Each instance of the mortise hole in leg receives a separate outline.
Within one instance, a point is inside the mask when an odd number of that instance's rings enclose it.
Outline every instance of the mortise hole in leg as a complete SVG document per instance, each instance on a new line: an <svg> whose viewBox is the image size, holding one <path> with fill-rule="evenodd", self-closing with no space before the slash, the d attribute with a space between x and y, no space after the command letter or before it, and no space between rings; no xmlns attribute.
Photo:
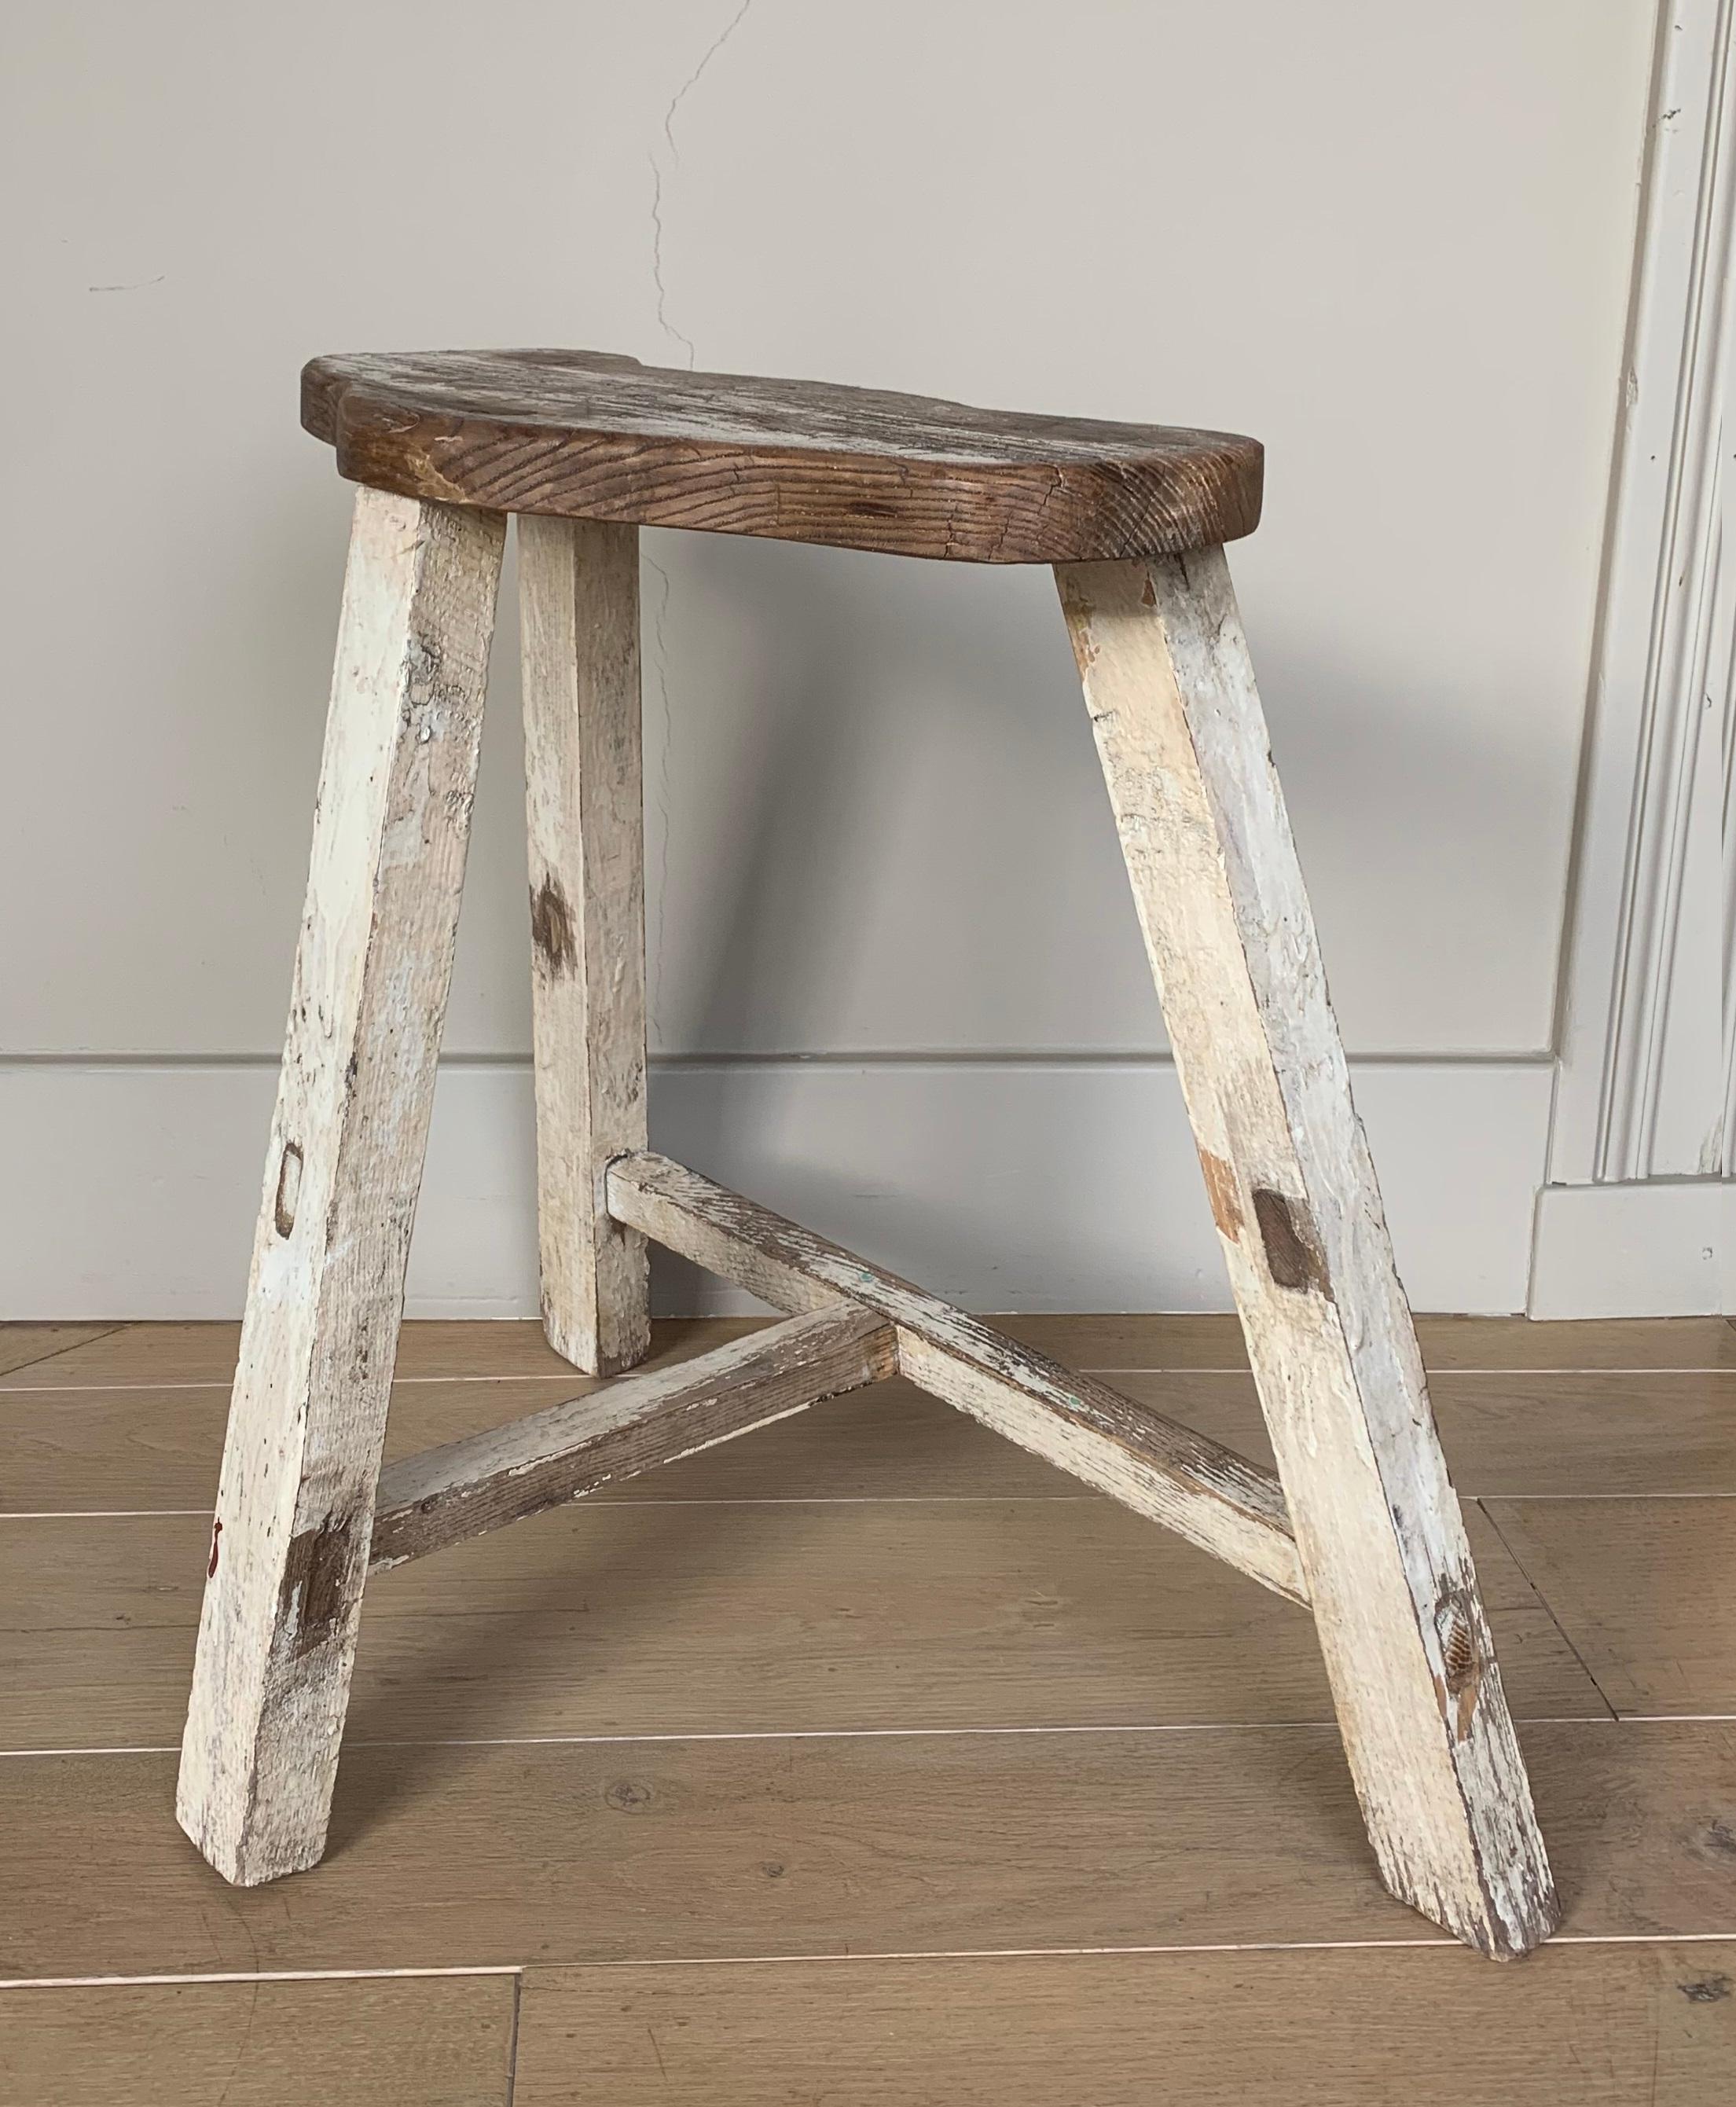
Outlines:
<svg viewBox="0 0 1736 2107"><path fill-rule="evenodd" d="M274 1209L274 1224L279 1236L287 1238L294 1229L299 1198L304 1155L299 1144L290 1141L285 1144L281 1161Z"/></svg>
<svg viewBox="0 0 1736 2107"><path fill-rule="evenodd" d="M1455 1696L1468 1684L1477 1670L1477 1653L1468 1618L1461 1605L1452 1603L1437 1612L1437 1627L1448 1691Z"/></svg>
<svg viewBox="0 0 1736 2107"><path fill-rule="evenodd" d="M1299 1292L1315 1292L1330 1301L1333 1298L1329 1279L1305 1208L1270 1188L1254 1188L1251 1197L1270 1276L1277 1287Z"/></svg>
<svg viewBox="0 0 1736 2107"><path fill-rule="evenodd" d="M573 913L559 882L551 874L531 896L531 923L533 948L551 976L557 977L573 973L578 960Z"/></svg>
<svg viewBox="0 0 1736 2107"><path fill-rule="evenodd" d="M1478 1638L1469 1584L1444 1584L1435 1608L1436 1629L1441 1651L1443 1679L1437 1689L1443 1714L1452 1726L1455 1738L1461 1741L1469 1733L1479 1700L1484 1668L1483 1651Z"/></svg>
<svg viewBox="0 0 1736 2107"><path fill-rule="evenodd" d="M293 1636L293 1658L299 1658L331 1637L360 1593L357 1554L358 1538L352 1517L326 1517L315 1527L297 1534L289 1544L281 1592L280 1617Z"/></svg>

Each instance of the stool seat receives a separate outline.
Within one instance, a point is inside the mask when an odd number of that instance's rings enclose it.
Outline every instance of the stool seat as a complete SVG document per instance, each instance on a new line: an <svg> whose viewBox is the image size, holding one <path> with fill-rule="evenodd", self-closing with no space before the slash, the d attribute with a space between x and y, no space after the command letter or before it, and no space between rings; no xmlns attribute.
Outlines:
<svg viewBox="0 0 1736 2107"><path fill-rule="evenodd" d="M1061 563L1176 553L1247 536L1258 524L1263 448L1253 438L1213 432L991 411L924 397L821 383L655 368L608 353L523 349L322 357L303 371L303 425L336 449L339 471L351 480L420 498L509 511L736 533L929 558L994 563Z"/></svg>

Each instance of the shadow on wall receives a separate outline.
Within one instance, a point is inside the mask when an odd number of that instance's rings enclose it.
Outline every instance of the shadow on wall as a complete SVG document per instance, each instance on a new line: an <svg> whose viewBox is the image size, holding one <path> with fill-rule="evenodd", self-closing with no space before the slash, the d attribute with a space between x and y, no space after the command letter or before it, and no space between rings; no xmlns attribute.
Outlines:
<svg viewBox="0 0 1736 2107"><path fill-rule="evenodd" d="M652 1042L681 1062L661 1069L653 1094L653 1143L844 1240L884 1217L888 1233L863 1251L935 1283L996 1270L996 1254L978 1249L984 1197L1012 1166L978 1159L953 1111L963 1074L921 1052L1017 1048L1023 997L1081 937L1046 869L1084 859L1113 886L1120 967L1149 1010L1148 1044L1161 1037L1069 650L1046 569L989 574L974 566L922 566L825 550L647 534L643 599ZM960 805L995 800L996 865L956 862L924 901L900 892L901 868L932 870ZM1065 1182L1077 1133L1037 1120L1023 1126L1014 1183L1021 1196ZM879 1147L854 1119L848 1053L892 1051L899 1071L876 1095L895 1128ZM658 1302L675 1310L711 1298L695 1269L659 1254ZM775 1067L731 1057L827 1045L851 1017L866 1027L840 1051ZM914 1054L884 1024L888 991L893 1011L929 1021ZM895 1166L915 1160L947 1166L945 1179L902 1178ZM934 1206L936 1183L960 1193L957 1205ZM829 1132L823 1095L835 1093L839 1124Z"/></svg>
<svg viewBox="0 0 1736 2107"><path fill-rule="evenodd" d="M1001 573L698 537L647 536L645 614L653 1040L666 1050L653 1095L654 1144L934 1286L1005 1281L1001 1307L1068 1306L1066 1282L1104 1307L1145 1307L1160 1278L1167 1306L1210 1305L1221 1298L1193 1162L1176 1122L1173 1074L1126 1059L1161 1049L1163 1036L1073 665L1046 571ZM1440 990L1458 971L1452 943L1509 941L1513 918L1499 912L1500 838L1525 824L1538 791L1522 770L1502 769L1451 708L1393 709L1379 670L1312 640L1279 639L1269 654L1280 760L1301 788L1302 856L1380 932L1384 976ZM1436 883L1455 904L1451 923L1421 935L1405 921L1406 890L1368 886L1365 874L1419 854L1403 809L1374 793L1397 776L1434 803L1482 813ZM673 1260L659 1274L660 1307L695 1308L701 1277ZM740 1058L820 1046L826 1054L775 1066ZM1128 1253L1126 1224L1160 1217L1145 1248ZM1457 907L1482 893L1484 909L1468 928ZM882 1027L874 1036L839 1028L851 1017ZM965 856L948 864L948 834L964 833ZM920 897L902 889L910 868L924 876Z"/></svg>
<svg viewBox="0 0 1736 2107"><path fill-rule="evenodd" d="M1153 1053L1165 1043L1073 667L1047 571L933 564L713 537L649 535L645 605L653 1051L683 1055L740 1052ZM1536 946L1554 920L1562 873L1516 845L1549 835L1548 806L1567 795L1542 730L1551 716L1522 669L1486 705L1513 728L1498 739L1457 701L1450 667L1436 680L1372 651L1347 608L1303 629L1255 589L1250 626L1347 1042L1360 1054L1528 1054L1547 1047L1554 952ZM1491 984L1509 990L1504 1037L1478 1021Z"/></svg>
<svg viewBox="0 0 1736 2107"><path fill-rule="evenodd" d="M1046 1018L1033 1034L1028 1012L1063 945L1079 942L1080 879L1120 912L1123 951L1137 964L1137 942L1064 631L1046 572L1000 573L719 537L649 536L645 622L654 1045L666 1052L965 1049L1092 1041L1094 1020ZM1130 983L1149 1045L1150 996Z"/></svg>

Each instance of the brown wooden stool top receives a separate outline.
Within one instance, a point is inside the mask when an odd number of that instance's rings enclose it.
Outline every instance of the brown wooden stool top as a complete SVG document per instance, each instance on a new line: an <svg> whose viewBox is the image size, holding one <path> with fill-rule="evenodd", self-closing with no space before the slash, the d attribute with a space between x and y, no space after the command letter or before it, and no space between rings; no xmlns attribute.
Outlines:
<svg viewBox="0 0 1736 2107"><path fill-rule="evenodd" d="M1257 440L1221 433L988 411L929 398L832 384L649 367L617 354L526 349L323 357L304 369L302 422L336 449L339 471L350 479L409 496L491 509L744 534L925 557L993 563L1060 563L1176 552L1247 536L1260 519L1263 450Z"/></svg>

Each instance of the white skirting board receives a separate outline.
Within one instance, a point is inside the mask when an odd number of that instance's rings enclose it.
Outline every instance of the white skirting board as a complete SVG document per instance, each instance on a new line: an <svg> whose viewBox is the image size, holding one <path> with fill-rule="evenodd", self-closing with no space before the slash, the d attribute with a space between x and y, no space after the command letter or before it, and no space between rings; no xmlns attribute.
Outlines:
<svg viewBox="0 0 1736 2107"><path fill-rule="evenodd" d="M893 1060L682 1062L653 1067L653 1145L963 1304L982 1311L1224 1309L1230 1297L1173 1071L1168 1062ZM17 1063L0 1066L0 1318L232 1319L240 1313L276 1078L271 1063ZM1545 1062L1369 1061L1351 1064L1407 1288L1419 1309L1509 1312L1525 1306L1533 1209L1547 1139L1551 1071ZM410 1272L409 1316L531 1317L537 1310L532 1093L528 1063L457 1061L443 1069ZM748 1308L737 1294L671 1261L658 1283L658 1306L668 1312Z"/></svg>
<svg viewBox="0 0 1736 2107"><path fill-rule="evenodd" d="M1662 1317L1716 1314L1736 1308L1730 1290L1736 1263L1736 1183L1715 1179L1657 1179L1635 1182L1546 1187L1540 1193L1528 1314L1540 1319L1572 1319L1614 1314Z"/></svg>

